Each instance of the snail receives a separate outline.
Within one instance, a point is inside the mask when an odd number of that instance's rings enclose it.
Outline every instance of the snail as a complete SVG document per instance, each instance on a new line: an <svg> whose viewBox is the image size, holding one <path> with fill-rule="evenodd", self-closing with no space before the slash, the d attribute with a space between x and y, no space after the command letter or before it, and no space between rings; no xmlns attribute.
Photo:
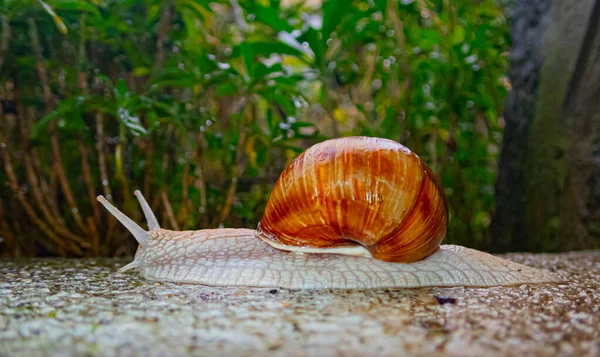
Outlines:
<svg viewBox="0 0 600 357"><path fill-rule="evenodd" d="M150 207L140 192L135 192L148 223L147 232L101 196L97 199L134 235L139 245L133 262L121 268L120 272L135 268L148 280L221 286L242 286L299 289L318 289L327 288L360 289L437 286L488 286L554 282L560 281L553 273L519 264L479 251L455 245L440 245L446 233L448 214L444 193L438 179L432 171L418 156L402 145L392 140L366 137L350 137L324 141L309 148L288 165L277 180L269 199L263 216L256 230L223 228L192 231L174 231L161 229Z"/></svg>

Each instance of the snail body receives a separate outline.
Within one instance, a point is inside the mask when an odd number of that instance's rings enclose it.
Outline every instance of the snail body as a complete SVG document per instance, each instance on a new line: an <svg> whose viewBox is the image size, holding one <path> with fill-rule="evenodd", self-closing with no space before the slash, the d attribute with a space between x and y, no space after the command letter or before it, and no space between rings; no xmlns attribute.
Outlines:
<svg viewBox="0 0 600 357"><path fill-rule="evenodd" d="M559 281L554 274L526 266L468 248L452 245L440 245L445 234L448 215L443 191L436 176L419 157L400 144L386 139L359 137L327 140L310 148L284 170L274 187L263 217L256 230L223 228L192 231L174 231L161 229L151 209L139 191L135 192L148 222L149 231L143 229L99 195L98 200L120 221L128 228L140 244L134 261L119 271L137 268L143 277L150 280L222 286L276 287L294 289L342 288L351 289L438 286L495 286Z"/></svg>

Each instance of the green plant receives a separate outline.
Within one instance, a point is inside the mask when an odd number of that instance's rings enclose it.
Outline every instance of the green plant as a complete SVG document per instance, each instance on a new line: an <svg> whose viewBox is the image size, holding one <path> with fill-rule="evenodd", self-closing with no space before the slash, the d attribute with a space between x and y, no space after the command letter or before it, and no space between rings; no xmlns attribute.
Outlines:
<svg viewBox="0 0 600 357"><path fill-rule="evenodd" d="M330 137L350 135L382 136L400 141L422 156L441 177L452 209L447 241L478 247L487 240L502 122L499 117L506 86L508 32L502 10L496 1L445 0L357 1L300 2L288 1L113 0L103 1L67 0L27 1L0 1L2 32L0 39L0 95L5 103L0 126L3 166L0 193L0 247L4 255L131 255L136 245L114 221L102 213L94 197L101 193L113 199L134 219L141 218L130 192L137 188L143 191L166 228L205 228L217 226L256 226L273 184L285 165L310 145Z"/></svg>

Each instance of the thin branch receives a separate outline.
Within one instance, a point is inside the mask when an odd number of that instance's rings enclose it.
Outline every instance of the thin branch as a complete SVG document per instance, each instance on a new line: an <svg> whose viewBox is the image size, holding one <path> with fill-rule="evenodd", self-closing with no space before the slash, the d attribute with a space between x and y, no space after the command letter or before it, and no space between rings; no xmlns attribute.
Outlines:
<svg viewBox="0 0 600 357"><path fill-rule="evenodd" d="M269 179L268 177L270 172L268 168L271 168L272 154L271 155L272 148L270 144L266 150L264 167L263 171L259 174L260 186L259 199L256 205L254 210L254 214L258 217L262 214L258 211L263 209L267 201L267 187L269 183Z"/></svg>
<svg viewBox="0 0 600 357"><path fill-rule="evenodd" d="M61 255L66 255L65 251L69 249L63 240L59 238L47 224L36 214L34 209L27 201L23 193L18 184L18 181L14 171L10 156L6 149L1 150L5 171L9 180L9 186L15 195L29 217L33 222L36 225L56 244L58 248L57 253ZM74 248L70 247L77 254L79 255L83 252L77 247ZM1 138L0 141L5 142Z"/></svg>
<svg viewBox="0 0 600 357"><path fill-rule="evenodd" d="M154 140L150 140L145 143L144 148L145 154L146 152L146 157L144 171L143 188L143 192L144 196L150 198L150 194L152 173L152 167L154 151ZM154 132L152 135L154 136Z"/></svg>
<svg viewBox="0 0 600 357"><path fill-rule="evenodd" d="M104 195L108 200L112 199L112 192L109 184L104 142L105 143L103 116L101 112L97 111L95 115L96 136L96 149L98 156L98 162L100 174L102 190ZM106 237L107 241L111 240L113 231L116 224L115 218L111 215L109 215L107 224Z"/></svg>
<svg viewBox="0 0 600 357"><path fill-rule="evenodd" d="M171 11L171 2L165 2L161 16L158 32L158 37L156 46L157 48L157 53L156 66L161 67L164 61L165 57L164 47L164 43L167 38L167 33L170 26L172 16Z"/></svg>
<svg viewBox="0 0 600 357"><path fill-rule="evenodd" d="M29 139L29 129L27 124L28 120L27 112L24 110L20 94L15 89L15 100L17 108L17 115L20 131L22 143L20 150L24 153L23 158L27 182L31 188L33 195L34 201L37 205L37 207L42 213L42 215L51 226L64 226L64 222L60 221L56 218L59 214L51 211L49 206L46 202L35 168L30 150Z"/></svg>
<svg viewBox="0 0 600 357"><path fill-rule="evenodd" d="M0 197L0 234L3 238L4 251L0 257L7 257L18 258L20 254L20 247L17 245L14 233L10 225L6 219L3 204Z"/></svg>
<svg viewBox="0 0 600 357"><path fill-rule="evenodd" d="M28 145L29 139L29 134L32 130L34 118L37 116L37 112L35 108L30 108L24 109L21 97L15 89L15 95L14 95L17 107L17 113L22 113L21 117L22 127L22 134L23 142L27 143L33 167L33 171L36 175L40 187L42 192L42 198L45 203L50 209L52 214L60 227L67 227L58 206L56 190L52 189L43 175L45 172L39 152L36 147ZM54 170L50 169L50 174L54 177Z"/></svg>
<svg viewBox="0 0 600 357"><path fill-rule="evenodd" d="M87 220L89 231L91 235L91 242L92 252L94 256L96 256L100 255L100 242L99 233L96 226L94 221L93 221L92 217L87 217Z"/></svg>
<svg viewBox="0 0 600 357"><path fill-rule="evenodd" d="M189 209L190 201L188 196L189 194L189 182L190 174L189 176L190 167L189 162L185 162L182 178L182 207L179 214L179 222L181 222L185 230L188 224L189 213Z"/></svg>
<svg viewBox="0 0 600 357"><path fill-rule="evenodd" d="M57 134L51 136L51 141L53 157L55 164L56 173L62 190L69 205L74 218L78 226L85 232L87 231L87 227L84 224L80 214L72 191L71 191L69 182L62 161L62 157L60 153L60 146Z"/></svg>
<svg viewBox="0 0 600 357"><path fill-rule="evenodd" d="M247 135L246 130L246 121L250 122L254 114L254 106L250 103L248 104L246 117L242 121L240 131L240 136L236 150L236 154L231 183L226 197L225 204L221 212L219 223L219 226L222 226L229 216L230 212L235 196L238 179L241 175L243 173L244 167L242 160Z"/></svg>
<svg viewBox="0 0 600 357"><path fill-rule="evenodd" d="M60 218L64 225L64 221L60 212L58 205L58 199L57 201L58 193L58 181L56 171L54 168L55 164L50 160L50 168L48 173L49 175L49 181L47 186L47 190L51 198L48 198L48 202L51 207L55 213L55 216Z"/></svg>
<svg viewBox="0 0 600 357"><path fill-rule="evenodd" d="M404 96L404 110L401 118L402 122L402 131L400 141L401 142L407 139L408 135L406 121L408 117L411 103L411 72L409 60L405 50L404 24L400 19L398 12L398 5L397 1L389 1L389 13L391 17L397 44L397 51L399 52L400 60L400 68L403 74L404 84L403 92ZM394 83L396 83L396 88L397 92L392 95L396 108L400 108L399 102L402 95L399 90L397 75L394 79Z"/></svg>
<svg viewBox="0 0 600 357"><path fill-rule="evenodd" d="M5 15L1 15L0 18L2 30L2 33L0 41L0 69L1 71L4 60L4 55L8 48L11 33L11 29L10 24L8 19Z"/></svg>
<svg viewBox="0 0 600 357"><path fill-rule="evenodd" d="M24 159L25 169L27 180L33 194L34 200L37 204L37 208L41 211L43 216L46 220L51 226L57 227L61 226L61 222L58 222L55 217L52 213L49 208L45 203L37 178L37 176L34 170L32 161L30 155L24 154Z"/></svg>
<svg viewBox="0 0 600 357"><path fill-rule="evenodd" d="M81 161L83 176L86 183L88 195L93 212L94 222L99 226L101 223L101 216L99 208L97 202L96 197L95 186L93 183L91 175L91 170L88 162L89 158L88 149L80 137L77 142L81 157ZM95 232L96 230L95 226L94 228Z"/></svg>
<svg viewBox="0 0 600 357"><path fill-rule="evenodd" d="M93 213L94 221L86 220L91 233L98 234L96 225L101 226L101 216L99 204L96 198L95 186L93 182L89 163L88 150L80 134L77 141L77 142L81 157L81 162L83 175L87 188L88 196ZM85 46L86 40L85 34L87 13L83 13L80 18L80 40L79 44L77 65L78 67L78 85L82 95L87 96L88 94L88 86L87 75L84 69L84 64L86 60ZM95 252L93 253L97 254L97 246L94 244Z"/></svg>
<svg viewBox="0 0 600 357"><path fill-rule="evenodd" d="M58 136L56 132L56 123L50 124L50 137L54 162L57 176L66 199L70 207L70 210L78 226L86 233L87 229L82 219L80 214L63 165ZM32 17L28 20L31 39L35 54L38 72L43 90L46 109L47 114L51 113L54 108L54 104L46 71L43 62L42 49L39 40L38 32L36 24Z"/></svg>
<svg viewBox="0 0 600 357"><path fill-rule="evenodd" d="M168 220L172 227L176 230L180 230L179 226L176 219L171 205L167 195L165 191L161 191L161 198L165 208Z"/></svg>
<svg viewBox="0 0 600 357"><path fill-rule="evenodd" d="M162 68L165 58L164 44L168 37L168 32L172 19L171 1L166 1L163 5L160 22L159 23L157 40L156 45L157 54L156 61L156 68ZM147 142L146 151L146 165L144 171L143 194L150 199L151 183L153 167L152 166L155 145L154 143L155 135L153 132L151 139ZM163 168L166 168L168 164L168 156L166 152L163 156ZM163 192L164 196L162 198L166 206L170 207L166 193ZM173 128L171 123L169 123L167 132L167 138L169 138ZM171 213L170 218L173 214L171 208Z"/></svg>
<svg viewBox="0 0 600 357"><path fill-rule="evenodd" d="M26 173L29 185L32 189L35 200L44 217L48 223L50 228L52 228L59 234L66 238L79 243L83 247L89 246L83 238L69 231L65 225L64 221L57 219L57 217L51 213L49 208L45 203L43 193L41 192L39 182L30 156L26 154L24 158Z"/></svg>
<svg viewBox="0 0 600 357"><path fill-rule="evenodd" d="M36 61L36 65L42 88L46 107L46 112L50 113L54 108L53 96L50 88L47 73L43 63L42 49L40 44L38 32L36 23L33 18L28 18L30 38L31 39L35 55Z"/></svg>
<svg viewBox="0 0 600 357"><path fill-rule="evenodd" d="M108 199L111 199L112 194L108 179L106 159L104 143L105 143L104 131L103 118L103 114L97 111L95 116L96 132L96 150L98 154L98 161L104 196Z"/></svg>
<svg viewBox="0 0 600 357"><path fill-rule="evenodd" d="M194 183L194 187L196 187L200 192L200 206L199 210L202 215L203 227L207 227L209 223L207 212L206 186L204 175L204 171L202 167L202 148L203 136L201 132L198 137L199 138L198 143L199 141L197 152L195 155L197 158L197 163L194 172L197 177Z"/></svg>

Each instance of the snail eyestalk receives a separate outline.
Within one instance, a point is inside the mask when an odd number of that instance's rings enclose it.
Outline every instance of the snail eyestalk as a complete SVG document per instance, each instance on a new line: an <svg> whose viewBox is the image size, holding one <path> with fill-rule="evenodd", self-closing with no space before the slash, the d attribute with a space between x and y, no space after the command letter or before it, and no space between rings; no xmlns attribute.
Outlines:
<svg viewBox="0 0 600 357"><path fill-rule="evenodd" d="M136 196L142 208L144 214L147 221L148 227L149 230L160 229L160 227L156 217L155 216L151 208L142 194L138 189L134 193Z"/></svg>
<svg viewBox="0 0 600 357"><path fill-rule="evenodd" d="M138 242L142 246L146 244L148 237L148 232L144 230L137 224L114 206L104 198L105 197L101 195L96 198L107 210L129 230Z"/></svg>

